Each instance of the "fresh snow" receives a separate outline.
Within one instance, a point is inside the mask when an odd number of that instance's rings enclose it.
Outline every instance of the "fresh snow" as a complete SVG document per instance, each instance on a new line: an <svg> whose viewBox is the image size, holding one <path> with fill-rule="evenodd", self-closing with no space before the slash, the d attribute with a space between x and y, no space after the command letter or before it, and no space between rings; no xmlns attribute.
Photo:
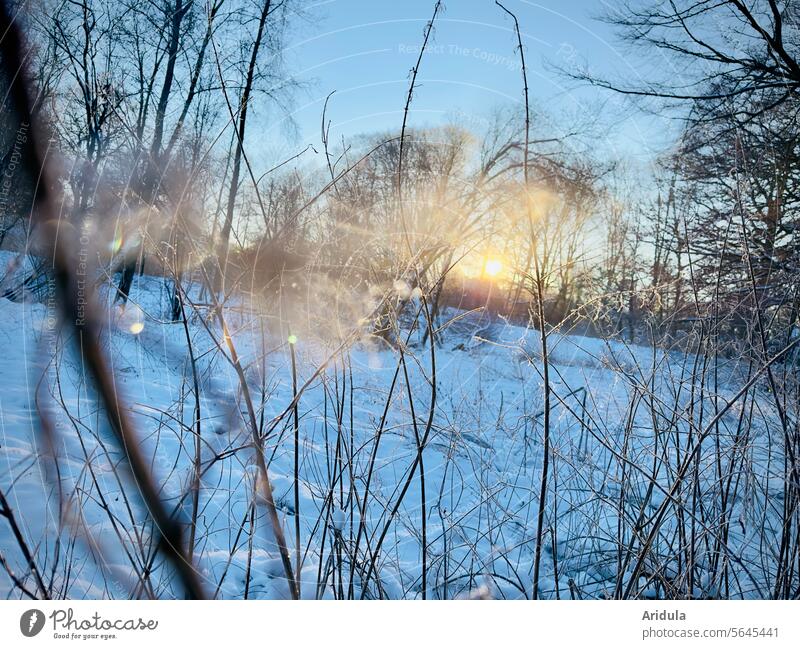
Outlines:
<svg viewBox="0 0 800 649"><path fill-rule="evenodd" d="M530 597L542 455L542 381L538 331L448 309L439 320L444 327L436 353L437 399L431 435L423 455L426 484L429 598L466 597L478 591L500 598ZM47 579L53 579L55 591L70 597L129 597L131 570L126 552L139 557L152 532L143 503L132 497L129 509L119 491L136 491L87 377L77 360L72 330L58 328L46 295L43 302L0 300L0 428L0 484ZM557 332L550 336L553 392L551 478L546 514L540 595L547 598L610 597L617 579L620 467L609 448L649 471L653 463L653 420L647 399L636 387L646 385L674 411L690 399L686 368L699 359L690 355ZM200 306L190 314L189 329L200 375L203 476L194 557L210 595L242 598L251 553L249 598L287 598L288 588L261 502L251 549L248 516L256 473L237 375L209 335L220 336L219 327ZM317 596L320 546L325 532L324 572L331 568L331 537L352 544L360 521L349 501L350 467L345 467L330 516L325 509L338 436L343 449L353 443L355 485L360 498L384 405L399 358L396 351L363 338L335 360L303 393L299 403L300 449L300 508L303 598ZM123 314L109 303L103 337L120 395L133 412L137 431L169 511L178 508L184 521L191 516L194 394L183 324L165 322L168 289L162 279L137 276L132 302ZM257 407L264 393L267 429L293 399L287 328L277 318L260 318L254 306L243 300L225 313ZM373 548L417 452L408 395L401 370L377 454L366 527ZM420 483L416 475L386 537L379 558L380 594L372 582L366 597L421 598ZM758 528L772 525L768 506L752 487L750 501L735 503L729 546L752 570L738 571L733 591L744 597L758 597L759 567L765 564ZM295 558L294 447L292 416L287 415L264 442L269 471L292 562ZM781 498L783 461L770 446L768 430L777 430L766 399L760 424L748 444L753 479L768 485L769 497ZM431 357L420 331L407 331L410 351L407 361L419 433L424 432L430 400ZM335 351L337 343L300 329L296 346L300 386ZM7 522L0 518L0 550L17 576L28 572ZM153 565L153 585L159 597L182 596L161 556ZM720 400L735 394L745 369L732 362L719 368L724 379ZM59 470L50 462L37 408L53 422ZM725 449L740 411L736 405L721 421ZM627 505L637 507L648 489L642 473ZM669 489L672 475L664 463L657 463L660 487ZM0 587L13 597L19 596L5 571L0 571ZM663 500L664 491L654 490L646 511L652 513ZM651 586L636 595L656 597L660 593ZM717 486L707 483L704 497L713 498ZM322 596L334 597L330 577ZM625 439L626 422L632 415L631 438ZM711 444L703 462L713 462ZM336 412L344 390L344 412Z"/></svg>

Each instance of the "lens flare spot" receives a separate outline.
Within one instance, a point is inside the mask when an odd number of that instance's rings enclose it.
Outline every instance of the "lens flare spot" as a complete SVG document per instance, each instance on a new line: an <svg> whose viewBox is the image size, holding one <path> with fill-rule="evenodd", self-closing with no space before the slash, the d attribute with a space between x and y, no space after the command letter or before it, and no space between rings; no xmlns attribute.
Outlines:
<svg viewBox="0 0 800 649"><path fill-rule="evenodd" d="M394 292L402 299L408 299L411 294L411 287L409 283L402 279L394 280L393 286Z"/></svg>
<svg viewBox="0 0 800 649"><path fill-rule="evenodd" d="M144 327L144 322L139 321L131 323L129 330L132 334L137 335L143 331Z"/></svg>

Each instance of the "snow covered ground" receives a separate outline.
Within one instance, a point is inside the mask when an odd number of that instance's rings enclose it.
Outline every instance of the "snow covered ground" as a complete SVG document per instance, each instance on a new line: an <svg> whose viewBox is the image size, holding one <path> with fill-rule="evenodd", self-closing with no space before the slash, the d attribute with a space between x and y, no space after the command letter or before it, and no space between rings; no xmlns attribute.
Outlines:
<svg viewBox="0 0 800 649"><path fill-rule="evenodd" d="M432 392L432 357L422 329L410 331L405 373L398 352L363 338L338 354L337 343L300 327L295 335L300 387L330 358L327 368L309 383L298 401L302 597L349 595L360 597L417 598L422 597L422 498L416 439L426 428ZM645 525L663 502L688 436L740 387L745 369L732 361L718 367L716 390L699 400L691 371L706 362L704 358L561 333L551 335L552 447L540 584L540 597L588 598L613 596L618 580L626 587L636 559L625 561L620 548L630 546L633 524L640 513ZM149 573L153 595L182 596L159 554L153 561L148 518L72 345L57 334L54 308L45 295L43 303L0 299L0 486L50 588L61 597L129 597L134 573ZM435 350L436 400L430 435L423 452L428 598L452 598L484 593L501 598L531 597L542 458L542 382L538 332L449 310L441 316L441 343ZM196 358L200 390L202 482L193 557L209 593L228 598L287 598L288 588L261 503L255 500L256 523L249 520L256 475L239 379L217 344L220 330L201 305L189 314L189 333ZM119 391L134 413L137 430L169 510L190 521L195 450L195 394L184 326L164 320L168 291L162 279L139 277L126 312L110 308L104 337ZM708 509L718 505L723 487L714 479L716 459L742 458L741 488L735 489L729 534L731 597L763 597L776 549L771 544L783 483L776 419L765 397L739 402L723 417L701 460L697 496ZM294 443L291 367L287 330L244 304L226 311L230 333L242 361L263 429L269 470L292 561L295 557ZM657 598L678 569L677 520L668 520L656 536L652 556L664 556L662 565L649 565L629 595ZM722 584L710 583L713 534L696 523L699 573L697 595L715 594ZM15 575L29 572L10 525L0 518L0 551ZM52 422L58 463L51 463L37 408ZM745 442L738 434L743 407L754 417ZM3 569L0 586L7 597L21 596ZM371 558L379 568L364 590L362 580ZM360 512L368 480L369 490L362 536ZM412 466L416 470L397 505Z"/></svg>

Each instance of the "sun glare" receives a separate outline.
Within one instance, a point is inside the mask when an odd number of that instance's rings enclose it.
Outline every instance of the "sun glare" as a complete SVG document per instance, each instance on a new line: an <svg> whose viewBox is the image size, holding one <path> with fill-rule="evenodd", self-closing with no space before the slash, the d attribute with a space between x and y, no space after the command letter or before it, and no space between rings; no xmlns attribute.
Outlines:
<svg viewBox="0 0 800 649"><path fill-rule="evenodd" d="M501 273L503 267L501 261L497 259L488 259L484 266L484 273L489 277L495 277Z"/></svg>

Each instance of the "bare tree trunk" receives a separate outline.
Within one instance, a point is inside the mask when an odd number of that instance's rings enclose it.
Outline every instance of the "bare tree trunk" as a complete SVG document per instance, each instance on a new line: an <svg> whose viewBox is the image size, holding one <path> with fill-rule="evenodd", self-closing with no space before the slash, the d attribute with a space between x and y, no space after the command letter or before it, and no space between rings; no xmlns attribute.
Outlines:
<svg viewBox="0 0 800 649"><path fill-rule="evenodd" d="M236 143L232 166L232 173L228 195L225 219L220 235L219 252L219 265L213 289L217 291L223 286L229 257L229 241L233 223L236 199L238 193L248 113L248 108L254 84L255 75L259 52L262 44L265 27L272 3L271 0L265 0L260 15L256 37L252 49L244 86L240 100L238 122L236 129Z"/></svg>

